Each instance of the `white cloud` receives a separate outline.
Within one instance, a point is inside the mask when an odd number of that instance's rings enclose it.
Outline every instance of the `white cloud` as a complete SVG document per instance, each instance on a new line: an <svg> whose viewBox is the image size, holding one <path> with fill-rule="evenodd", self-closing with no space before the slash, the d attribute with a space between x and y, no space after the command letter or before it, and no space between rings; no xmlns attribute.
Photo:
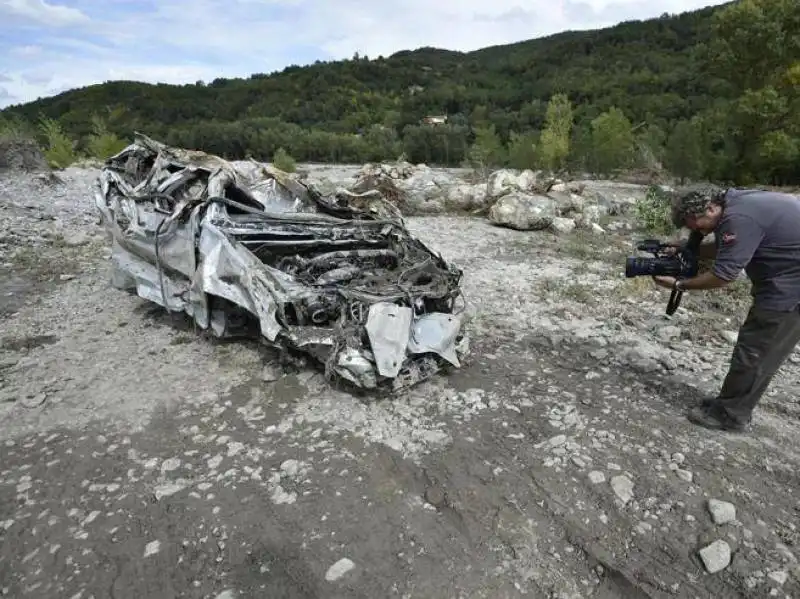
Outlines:
<svg viewBox="0 0 800 599"><path fill-rule="evenodd" d="M51 4L43 0L0 0L0 15L4 12L47 26L67 26L89 21L88 17L78 9L61 5Z"/></svg>
<svg viewBox="0 0 800 599"><path fill-rule="evenodd" d="M559 31L605 27L630 18L653 18L665 12L676 13L722 3L726 0L494 0L375 0L370 3L359 0L161 0L135 2L90 0L71 0L80 10L36 0L0 0L0 72L12 81L1 84L11 98L0 98L0 107L11 102L29 101L61 90L117 78L176 83L268 72L290 64L351 57L355 52L372 57L427 46L466 51L548 35ZM25 39L13 45L13 30L2 23L4 12L43 25L38 29L27 28ZM58 24L57 38L50 32Z"/></svg>

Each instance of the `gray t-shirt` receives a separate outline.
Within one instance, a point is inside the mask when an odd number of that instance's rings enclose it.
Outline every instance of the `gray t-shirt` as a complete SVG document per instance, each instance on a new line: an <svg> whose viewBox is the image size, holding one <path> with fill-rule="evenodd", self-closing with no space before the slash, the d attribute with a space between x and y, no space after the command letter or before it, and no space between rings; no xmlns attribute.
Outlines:
<svg viewBox="0 0 800 599"><path fill-rule="evenodd" d="M758 190L731 189L727 192L723 215L715 231L717 251L713 272L719 278L730 281L736 278L743 268L753 284L752 294L757 305L761 308L782 311L791 311L800 304L800 198L794 195Z"/></svg>

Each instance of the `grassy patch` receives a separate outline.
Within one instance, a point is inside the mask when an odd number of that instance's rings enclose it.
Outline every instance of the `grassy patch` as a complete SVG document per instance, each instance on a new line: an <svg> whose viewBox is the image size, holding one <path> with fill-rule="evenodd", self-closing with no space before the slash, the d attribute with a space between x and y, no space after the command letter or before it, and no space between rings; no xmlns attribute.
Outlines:
<svg viewBox="0 0 800 599"><path fill-rule="evenodd" d="M649 277L635 277L637 278L623 279L622 283L616 288L615 293L621 297L634 298L641 298L649 295L653 295L658 289L653 280Z"/></svg>
<svg viewBox="0 0 800 599"><path fill-rule="evenodd" d="M104 247L102 241L96 240L81 246L74 247L66 245L61 237L56 237L50 245L35 247L21 247L8 257L12 271L25 275L35 282L43 282L57 279L64 274L78 274L85 269L87 260L97 256Z"/></svg>
<svg viewBox="0 0 800 599"><path fill-rule="evenodd" d="M545 277L540 280L537 289L539 297L552 301L563 300L572 301L586 305L596 305L604 297L602 292L598 290L592 285L569 279L552 277Z"/></svg>
<svg viewBox="0 0 800 599"><path fill-rule="evenodd" d="M633 251L625 241L618 236L610 235L600 235L581 229L577 229L569 234L563 236L557 244L557 253L585 261L596 261L624 265L625 257Z"/></svg>
<svg viewBox="0 0 800 599"><path fill-rule="evenodd" d="M689 292L684 295L684 306L694 311L712 311L730 317L740 318L749 308L753 298L750 296L751 284L747 278L735 281L726 287L714 290L698 292Z"/></svg>

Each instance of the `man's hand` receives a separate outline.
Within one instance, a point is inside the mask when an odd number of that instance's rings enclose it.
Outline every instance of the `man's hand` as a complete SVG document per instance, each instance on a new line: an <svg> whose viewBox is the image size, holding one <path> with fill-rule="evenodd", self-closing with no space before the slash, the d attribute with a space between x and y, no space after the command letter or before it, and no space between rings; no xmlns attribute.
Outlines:
<svg viewBox="0 0 800 599"><path fill-rule="evenodd" d="M676 279L675 277L667 276L654 276L653 278L656 284L660 286L668 289L672 289L675 283Z"/></svg>
<svg viewBox="0 0 800 599"><path fill-rule="evenodd" d="M673 255L682 250L685 245L685 241L678 240L676 241L668 241L663 243L663 247L662 251L667 255Z"/></svg>

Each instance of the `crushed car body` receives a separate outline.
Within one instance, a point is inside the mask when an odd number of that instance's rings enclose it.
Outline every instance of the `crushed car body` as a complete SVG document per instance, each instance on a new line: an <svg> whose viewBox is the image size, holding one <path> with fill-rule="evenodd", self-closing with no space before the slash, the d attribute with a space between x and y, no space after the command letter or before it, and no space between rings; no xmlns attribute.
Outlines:
<svg viewBox="0 0 800 599"><path fill-rule="evenodd" d="M199 327L221 337L236 335L253 323L261 340L276 347L301 352L323 364L329 380L345 380L362 389L402 390L450 366L458 368L467 342L462 332L463 305L460 287L462 272L409 233L398 210L376 191L358 194L345 190L323 197L316 188L270 166L254 162L234 163L211 154L171 147L138 133L132 144L106 161L96 184L95 203L111 240L112 284L175 312L186 312Z"/></svg>

